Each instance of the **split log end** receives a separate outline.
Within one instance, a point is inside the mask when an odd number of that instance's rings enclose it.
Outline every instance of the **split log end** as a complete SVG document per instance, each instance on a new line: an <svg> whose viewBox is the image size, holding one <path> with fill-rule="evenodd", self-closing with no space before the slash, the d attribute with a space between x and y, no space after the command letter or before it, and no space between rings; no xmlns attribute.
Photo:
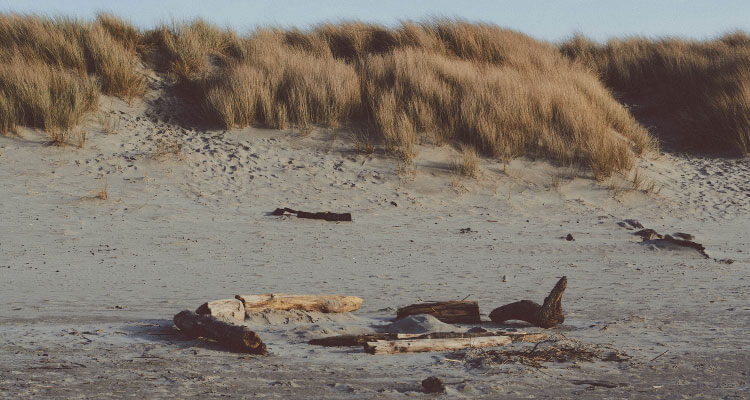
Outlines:
<svg viewBox="0 0 750 400"><path fill-rule="evenodd" d="M244 326L240 326L227 323L209 315L203 315L192 312L188 310L184 310L174 316L173 321L179 330L188 337L193 338L201 337L214 340L231 351L253 354L258 354L263 355L267 354L267 348L258 335Z"/></svg>

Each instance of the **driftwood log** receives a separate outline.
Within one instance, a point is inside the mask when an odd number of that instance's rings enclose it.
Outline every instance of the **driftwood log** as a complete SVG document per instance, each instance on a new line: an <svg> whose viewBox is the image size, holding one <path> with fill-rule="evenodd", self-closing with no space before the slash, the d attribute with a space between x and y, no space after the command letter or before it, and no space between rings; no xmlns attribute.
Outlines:
<svg viewBox="0 0 750 400"><path fill-rule="evenodd" d="M175 315L173 319L175 325L187 336L191 338L201 337L214 340L225 347L232 351L246 353L267 355L267 350L265 345L257 334L246 327L230 324L219 320L211 316L197 314L188 310L185 310Z"/></svg>
<svg viewBox="0 0 750 400"><path fill-rule="evenodd" d="M436 333L420 334L380 333L357 335L341 335L309 340L309 344L331 347L349 347L362 346L368 342L375 342L381 340L388 341L410 339L439 339L462 338L473 338L495 336L509 336L513 342L537 342L548 339L548 335L539 333L535 334L528 334L524 332L478 332L474 333L456 332L434 332Z"/></svg>
<svg viewBox="0 0 750 400"><path fill-rule="evenodd" d="M314 219L318 219L327 221L338 222L351 222L352 218L351 213L343 213L321 212L306 212L292 209L288 208L277 208L271 214L275 216L280 216L286 214L284 213L295 214L299 218Z"/></svg>
<svg viewBox="0 0 750 400"><path fill-rule="evenodd" d="M245 310L242 302L237 299L223 299L204 303L195 311L197 314L208 315L224 321L234 323L240 323L244 321L245 317Z"/></svg>
<svg viewBox="0 0 750 400"><path fill-rule="evenodd" d="M451 351L469 348L494 347L507 345L512 341L510 337L506 336L484 336L486 337L463 338L429 339L384 340L372 342L367 342L364 346L365 352L372 354L391 354L444 351Z"/></svg>
<svg viewBox="0 0 750 400"><path fill-rule="evenodd" d="M562 296L567 284L567 279L565 276L560 279L541 305L529 300L523 300L502 306L492 311L489 316L492 321L496 323L501 323L510 320L520 320L544 328L551 328L556 326L564 321L564 315L562 311Z"/></svg>
<svg viewBox="0 0 750 400"><path fill-rule="evenodd" d="M246 313L259 312L268 309L287 311L290 310L313 311L328 313L339 313L356 311L360 308L363 302L361 298L353 296L331 295L305 295L283 294L264 294L260 295L237 295L236 298L242 302Z"/></svg>
<svg viewBox="0 0 750 400"><path fill-rule="evenodd" d="M420 303L402 307L397 310L397 320L404 318L411 315L424 314L429 314L441 321L447 323L466 323L468 324L480 322L479 306L477 301L447 301L445 302L432 302Z"/></svg>

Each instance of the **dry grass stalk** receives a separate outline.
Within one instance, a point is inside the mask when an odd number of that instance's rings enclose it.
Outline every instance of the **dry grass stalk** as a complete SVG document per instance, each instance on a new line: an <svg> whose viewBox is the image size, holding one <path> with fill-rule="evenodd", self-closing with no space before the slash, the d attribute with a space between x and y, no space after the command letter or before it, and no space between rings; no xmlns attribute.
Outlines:
<svg viewBox="0 0 750 400"><path fill-rule="evenodd" d="M479 174L479 157L475 149L469 146L462 146L461 151L461 159L451 162L451 169L460 175L472 178L477 178Z"/></svg>
<svg viewBox="0 0 750 400"><path fill-rule="evenodd" d="M105 184L102 189L99 190L94 192L93 197L97 199L103 200L107 200L108 198L108 194L107 185Z"/></svg>
<svg viewBox="0 0 750 400"><path fill-rule="evenodd" d="M599 346L564 340L549 340L538 343L529 349L518 350L514 349L502 350L472 350L466 353L451 354L451 359L461 359L470 366L476 368L485 368L513 364L520 364L536 368L545 368L545 363L554 362L576 362L580 361L591 362L599 360L620 362L628 360L630 357L624 354L616 352L610 352L605 355L603 350Z"/></svg>
<svg viewBox="0 0 750 400"><path fill-rule="evenodd" d="M179 143L172 139L162 140L156 143L156 148L151 156L155 159L166 159L172 156L178 160L182 160L184 156L182 152L182 147Z"/></svg>
<svg viewBox="0 0 750 400"><path fill-rule="evenodd" d="M105 134L112 134L114 135L119 134L121 125L121 120L119 116L114 116L110 113L106 113L99 116L99 122Z"/></svg>

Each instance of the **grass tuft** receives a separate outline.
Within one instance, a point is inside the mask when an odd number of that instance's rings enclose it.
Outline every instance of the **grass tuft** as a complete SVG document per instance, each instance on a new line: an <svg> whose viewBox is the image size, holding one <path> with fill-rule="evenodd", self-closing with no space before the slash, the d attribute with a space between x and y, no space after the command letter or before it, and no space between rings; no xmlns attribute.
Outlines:
<svg viewBox="0 0 750 400"><path fill-rule="evenodd" d="M475 149L469 146L462 146L461 151L461 158L451 163L451 168L458 174L472 178L477 178L479 174L479 157Z"/></svg>

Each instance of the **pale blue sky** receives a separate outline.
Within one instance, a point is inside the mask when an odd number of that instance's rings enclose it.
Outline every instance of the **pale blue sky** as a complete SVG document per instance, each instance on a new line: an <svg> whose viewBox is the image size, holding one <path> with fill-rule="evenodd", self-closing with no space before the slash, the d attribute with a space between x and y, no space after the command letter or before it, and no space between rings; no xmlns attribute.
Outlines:
<svg viewBox="0 0 750 400"><path fill-rule="evenodd" d="M123 0L119 1L71 0L64 1L42 0L0 0L2 11L26 12L91 17L99 10L110 11L127 18L137 25L148 27L173 18L180 20L200 16L220 25L227 25L241 32L258 25L273 25L307 27L318 22L351 19L390 24L402 19L420 20L432 16L460 17L472 21L483 21L514 29L541 39L554 40L562 39L577 31L600 41L613 36L636 35L659 36L669 35L696 38L707 38L736 29L740 29L750 32L750 0L498 0L494 1L426 0L403 1L389 0L364 1L324 0L245 0L206 0L202 1L174 0Z"/></svg>

